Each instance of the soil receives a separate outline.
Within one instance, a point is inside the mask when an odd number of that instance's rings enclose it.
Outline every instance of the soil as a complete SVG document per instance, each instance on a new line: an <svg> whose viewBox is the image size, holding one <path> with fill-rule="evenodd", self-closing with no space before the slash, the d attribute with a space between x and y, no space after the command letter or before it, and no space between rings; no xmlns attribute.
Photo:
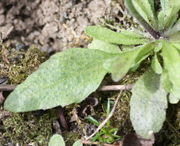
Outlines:
<svg viewBox="0 0 180 146"><path fill-rule="evenodd" d="M43 50L49 51L56 50L63 50L72 47L77 46L81 46L85 44L85 36L83 36L84 31L87 26L99 23L101 19L114 19L120 12L121 8L120 6L121 0L118 2L111 2L111 0L59 0L7 0L0 0L0 32L2 33L2 37L5 41L9 41L13 44L22 43L28 46L34 44L41 48Z"/></svg>

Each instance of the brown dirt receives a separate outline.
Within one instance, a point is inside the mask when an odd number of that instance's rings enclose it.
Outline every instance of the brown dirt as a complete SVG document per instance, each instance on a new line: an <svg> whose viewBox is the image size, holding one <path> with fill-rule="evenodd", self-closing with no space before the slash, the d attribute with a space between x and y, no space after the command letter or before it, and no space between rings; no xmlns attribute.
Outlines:
<svg viewBox="0 0 180 146"><path fill-rule="evenodd" d="M30 45L35 44L44 50L49 51L54 50L63 50L70 47L79 46L83 46L85 43L85 36L82 35L86 26L95 24L99 23L101 18L106 19L115 19L114 16L118 16L120 9L120 4L121 0L119 3L115 2L111 2L111 0L61 0L63 1L55 0L0 0L0 31L4 40L12 43L13 44L22 43L29 46Z"/></svg>

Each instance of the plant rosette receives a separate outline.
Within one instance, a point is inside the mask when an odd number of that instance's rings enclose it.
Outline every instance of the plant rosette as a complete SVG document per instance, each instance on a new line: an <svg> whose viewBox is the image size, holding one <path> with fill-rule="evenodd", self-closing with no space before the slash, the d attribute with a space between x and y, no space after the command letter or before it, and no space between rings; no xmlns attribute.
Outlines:
<svg viewBox="0 0 180 146"><path fill-rule="evenodd" d="M54 55L48 60L42 64L38 70L31 75L11 93L5 102L4 108L13 112L24 112L42 109L49 109L58 106L65 106L74 103L79 103L85 99L90 94L96 90L107 73L111 73L113 81L120 81L129 71L136 70L145 59L151 56L151 64L146 72L138 80L132 90L132 95L130 103L130 116L135 132L144 138L151 138L153 133L158 132L162 126L166 116L167 103L169 102L173 104L178 103L180 96L180 39L180 21L179 16L180 4L180 0L160 0L160 4L161 8L157 11L154 0L125 0L125 5L128 10L144 28L147 32L139 32L139 30L121 30L119 33L100 26L88 26L85 32L94 39L88 47L89 48L77 48L69 49L63 52L58 53ZM130 48L128 49L120 49L119 44L123 48Z"/></svg>

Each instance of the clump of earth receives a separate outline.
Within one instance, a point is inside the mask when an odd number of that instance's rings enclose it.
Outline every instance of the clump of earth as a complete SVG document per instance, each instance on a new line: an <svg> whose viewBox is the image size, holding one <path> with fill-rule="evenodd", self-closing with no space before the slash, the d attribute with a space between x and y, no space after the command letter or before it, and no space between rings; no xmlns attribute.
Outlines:
<svg viewBox="0 0 180 146"><path fill-rule="evenodd" d="M106 19L110 20L114 19L118 20L120 16L122 8L122 0L118 0L114 1L110 0L61 0L20 0L2 0L0 3L0 30L2 39L11 43L12 44L22 43L28 46L34 44L46 51L59 50L64 50L70 47L79 46L83 46L86 42L87 38L83 35L85 28L89 25L99 24L102 19Z"/></svg>

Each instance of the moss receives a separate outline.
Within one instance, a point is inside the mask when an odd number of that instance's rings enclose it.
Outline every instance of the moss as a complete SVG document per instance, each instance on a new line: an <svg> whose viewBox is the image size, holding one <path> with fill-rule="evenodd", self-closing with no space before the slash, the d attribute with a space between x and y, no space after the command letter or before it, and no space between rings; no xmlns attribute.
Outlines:
<svg viewBox="0 0 180 146"><path fill-rule="evenodd" d="M79 133L77 132L64 132L63 135L64 138L67 146L72 146L75 141L81 138Z"/></svg>
<svg viewBox="0 0 180 146"><path fill-rule="evenodd" d="M123 92L123 93L118 103L114 114L111 120L112 125L113 125L120 130L118 131L120 132L118 132L120 136L123 136L127 134L132 132L133 130L133 128L130 121L130 113L129 115L130 109L130 99L131 93L129 92Z"/></svg>
<svg viewBox="0 0 180 146"><path fill-rule="evenodd" d="M4 132L0 133L0 138L1 144L7 144L8 142L16 144L26 145L30 143L32 144L41 145L43 146L48 144L47 143L49 138L52 133L52 122L53 116L52 118L50 114L46 114L40 117L36 117L33 113L17 114L12 113L11 116L5 119L1 119L0 121L3 126L3 131ZM26 77L36 70L42 62L44 62L47 58L47 54L43 52L41 52L38 48L33 46L29 48L23 49L12 48L4 44L0 44L0 68L1 66L0 74L0 78L4 77L8 78L8 84L19 84L26 79Z"/></svg>
<svg viewBox="0 0 180 146"><path fill-rule="evenodd" d="M34 114L30 113L26 113L24 114L11 114L13 115L7 118L8 119L3 120L3 124L5 132L3 134L0 140L1 140L1 142L7 143L7 141L11 141L12 143L17 144L23 145L32 143L44 146L45 145L47 145L47 143L51 134L52 134L52 129L51 127L52 123L52 119L49 114L46 114L40 117L36 117Z"/></svg>
<svg viewBox="0 0 180 146"><path fill-rule="evenodd" d="M12 84L18 84L25 80L27 76L37 69L40 64L45 61L47 57L46 53L40 51L38 48L34 47L30 47L29 49L25 50L16 50L15 48L11 48L3 44L0 45L1 50L0 53L0 64L1 68L0 73L0 77L6 77L9 79L9 83Z"/></svg>

